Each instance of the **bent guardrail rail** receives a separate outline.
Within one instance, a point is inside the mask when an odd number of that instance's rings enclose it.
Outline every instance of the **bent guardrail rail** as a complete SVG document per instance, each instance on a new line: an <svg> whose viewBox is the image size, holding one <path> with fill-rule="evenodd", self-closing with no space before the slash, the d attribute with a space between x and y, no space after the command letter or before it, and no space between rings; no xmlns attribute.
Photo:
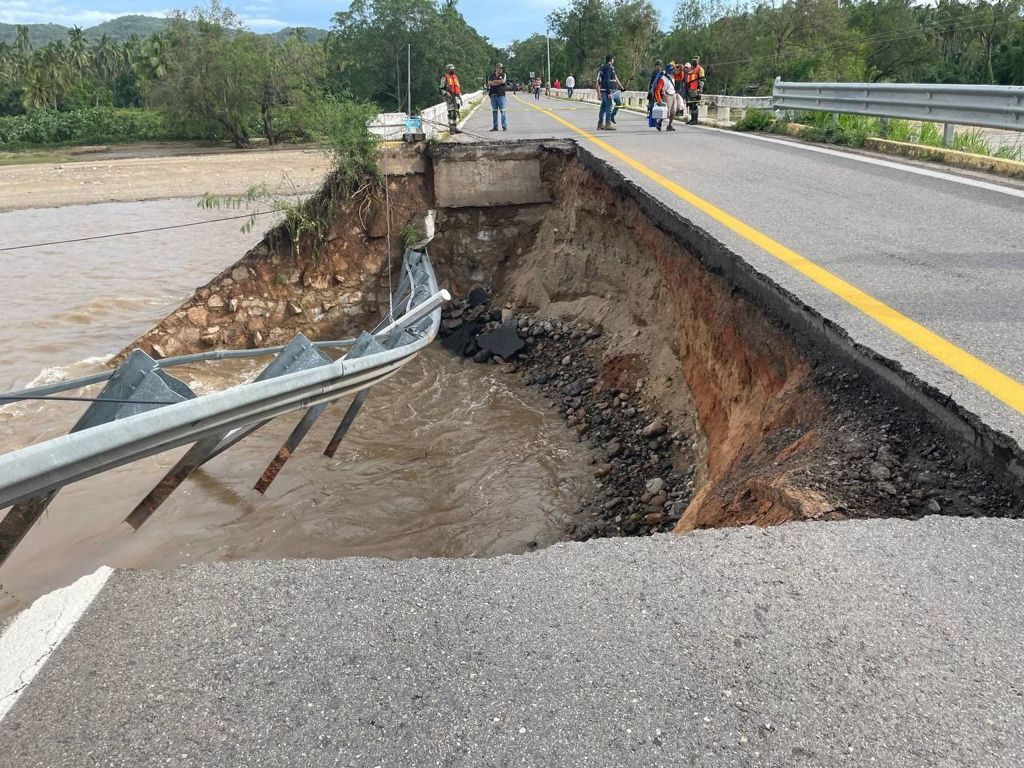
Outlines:
<svg viewBox="0 0 1024 768"><path fill-rule="evenodd" d="M812 83L784 82L777 78L773 86L772 108L783 110L811 110L991 128L1006 130L1024 131L1024 86L960 85L956 84L858 83Z"/></svg>
<svg viewBox="0 0 1024 768"><path fill-rule="evenodd" d="M369 388L395 374L435 338L440 325L441 305L451 297L439 288L426 252L409 250L403 260L403 276L392 298L392 310L375 330L353 339L313 343L300 333L286 346L269 350L221 350L156 361L141 350L134 350L116 370L4 395L3 402L40 398L106 381L106 385L68 434L0 456L0 509L12 507L0 523L0 565L11 553L63 486L113 468L190 443L194 444L125 519L138 529L190 473L278 416L302 409L308 410L255 484L257 491L264 492L328 403L350 394L357 395L324 452L331 457L365 400ZM181 364L269 354L276 356L255 381L200 397L164 370ZM349 348L343 358L333 361L320 349Z"/></svg>

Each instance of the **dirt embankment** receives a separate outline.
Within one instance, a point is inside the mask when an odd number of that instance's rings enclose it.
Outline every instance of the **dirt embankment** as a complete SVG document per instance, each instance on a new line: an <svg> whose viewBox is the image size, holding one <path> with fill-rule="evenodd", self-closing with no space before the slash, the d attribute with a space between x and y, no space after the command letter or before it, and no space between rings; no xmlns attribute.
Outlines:
<svg viewBox="0 0 1024 768"><path fill-rule="evenodd" d="M602 378L613 370L618 389L637 392L652 410L666 413L677 431L692 435L693 453L703 460L694 496L675 530L742 524L774 524L794 519L928 514L985 515L1020 514L1020 506L1007 482L964 457L945 436L859 374L823 357L697 258L651 221L634 200L575 162L551 156L546 173L557 181L555 202L539 228L531 248L507 263L500 289L513 305L539 308L543 316L577 319L604 329L598 360ZM636 514L645 511L642 499L629 500Z"/></svg>
<svg viewBox="0 0 1024 768"><path fill-rule="evenodd" d="M273 346L287 343L298 331L317 339L343 338L373 325L388 306L388 232L383 193L367 188L353 198L337 194L332 178L306 203L308 211L330 222L324 241L315 245L306 237L297 249L283 224L270 229L256 246L204 286L178 308L128 347L142 349L156 358L224 348ZM391 269L400 263L403 250L402 231L432 205L429 180L422 172L422 151L402 150L403 165L393 159L389 187L391 195Z"/></svg>
<svg viewBox="0 0 1024 768"><path fill-rule="evenodd" d="M77 162L12 165L0 168L0 185L5 190L0 203L0 211L17 209L200 196L204 194L239 195L254 185L265 184L276 194L305 194L317 188L330 167L324 154L308 149L297 149L163 157L96 160L82 160Z"/></svg>

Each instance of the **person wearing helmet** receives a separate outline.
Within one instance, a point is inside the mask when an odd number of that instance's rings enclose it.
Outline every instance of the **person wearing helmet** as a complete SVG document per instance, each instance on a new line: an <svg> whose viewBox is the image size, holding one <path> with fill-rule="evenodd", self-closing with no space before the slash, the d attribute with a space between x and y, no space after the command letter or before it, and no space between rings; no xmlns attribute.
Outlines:
<svg viewBox="0 0 1024 768"><path fill-rule="evenodd" d="M690 68L684 76L685 93L684 97L690 116L687 124L696 125L699 121L699 105L705 84L705 70L700 64L699 57L693 57L690 63Z"/></svg>
<svg viewBox="0 0 1024 768"><path fill-rule="evenodd" d="M448 64L440 84L440 91L447 105L447 110L450 133L461 133L458 123L462 103L461 94L461 86L453 64Z"/></svg>

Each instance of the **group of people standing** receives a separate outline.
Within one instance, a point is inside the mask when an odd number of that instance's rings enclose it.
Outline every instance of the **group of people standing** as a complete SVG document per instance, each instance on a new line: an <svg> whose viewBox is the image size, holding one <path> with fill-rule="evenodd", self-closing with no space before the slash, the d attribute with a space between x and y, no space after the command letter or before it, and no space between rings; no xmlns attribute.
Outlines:
<svg viewBox="0 0 1024 768"><path fill-rule="evenodd" d="M705 84L705 72L697 56L681 64L671 61L666 66L659 58L656 62L647 87L649 124L661 132L664 121L668 120L667 131L675 131L674 125L675 117L689 114L686 124L697 124L699 120L699 105ZM614 55L608 54L597 74L597 89L600 99L597 130L614 131L615 117L621 105L622 84L619 80L614 67ZM507 130L506 103L507 79L503 64L498 63L486 82L492 109L492 131L499 131L499 114L501 130ZM460 83L453 64L448 64L439 87L448 107L449 129L454 133L461 132L457 125L462 104ZM535 99L540 97L541 79L535 76L530 83ZM570 73L566 79L565 86L571 100L575 86L575 77ZM556 79L555 90L562 84Z"/></svg>
<svg viewBox="0 0 1024 768"><path fill-rule="evenodd" d="M499 115L502 130L507 131L506 103L507 77L502 63L498 63L487 79L486 84L492 108L492 131L499 131ZM448 64L441 80L439 88L447 106L449 128L452 133L461 133L458 124L462 102L461 86L453 64ZM535 83L539 93L539 78Z"/></svg>
<svg viewBox="0 0 1024 768"><path fill-rule="evenodd" d="M665 66L661 60L656 60L648 88L648 107L649 123L661 132L664 120L668 120L667 131L675 131L673 124L676 116L683 116L689 111L688 124L699 124L699 105L705 85L705 70L700 64L699 57L694 57L689 61L681 64L671 61Z"/></svg>
<svg viewBox="0 0 1024 768"><path fill-rule="evenodd" d="M681 64L671 61L666 65L657 59L648 86L648 111L649 123L661 132L664 120L668 120L667 131L674 131L674 118L689 113L687 124L697 124L699 120L699 105L705 85L705 70L700 64L699 57L694 57L689 61ZM597 74L596 87L600 100L597 130L614 131L615 118L622 104L621 93L624 89L616 74L614 66L614 55L608 54ZM568 98L572 98L576 78L570 73L566 81ZM655 112L655 106L664 108ZM663 111L665 115L655 118Z"/></svg>

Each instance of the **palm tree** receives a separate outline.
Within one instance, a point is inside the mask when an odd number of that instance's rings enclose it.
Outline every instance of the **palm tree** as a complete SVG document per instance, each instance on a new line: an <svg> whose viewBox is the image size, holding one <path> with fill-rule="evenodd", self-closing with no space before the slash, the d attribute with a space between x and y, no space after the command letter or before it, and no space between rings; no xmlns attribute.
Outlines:
<svg viewBox="0 0 1024 768"><path fill-rule="evenodd" d="M168 34L158 32L153 34L143 43L140 56L135 59L136 70L145 78L155 80L163 79L167 75L168 53L171 47L171 43Z"/></svg>
<svg viewBox="0 0 1024 768"><path fill-rule="evenodd" d="M68 61L71 67L80 79L89 67L90 63L90 54L88 48L88 44L83 31L79 26L73 26L68 34Z"/></svg>
<svg viewBox="0 0 1024 768"><path fill-rule="evenodd" d="M27 58L32 51L32 47L29 38L29 31L27 25L17 25L14 47L22 57Z"/></svg>
<svg viewBox="0 0 1024 768"><path fill-rule="evenodd" d="M23 87L23 104L28 109L56 109L70 81L65 63L60 56L59 50L55 51L55 45L51 44L35 52L29 60Z"/></svg>
<svg viewBox="0 0 1024 768"><path fill-rule="evenodd" d="M123 51L104 34L94 46L92 53L94 70L99 79L108 85L112 83L119 73L123 63Z"/></svg>

